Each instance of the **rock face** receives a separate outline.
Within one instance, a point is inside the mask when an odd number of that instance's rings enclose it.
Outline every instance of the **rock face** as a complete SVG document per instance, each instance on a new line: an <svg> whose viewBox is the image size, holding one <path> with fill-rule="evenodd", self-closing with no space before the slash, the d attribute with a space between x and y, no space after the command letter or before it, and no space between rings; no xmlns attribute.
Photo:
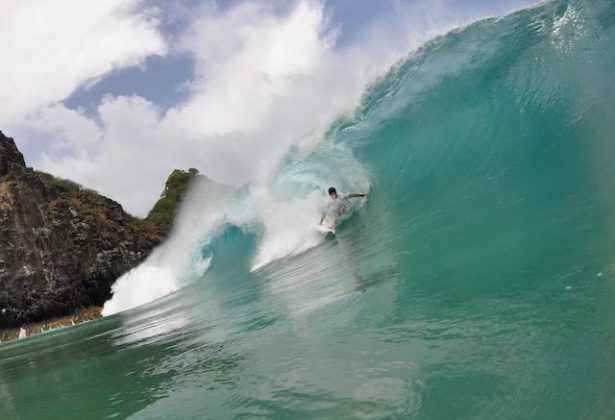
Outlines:
<svg viewBox="0 0 615 420"><path fill-rule="evenodd" d="M14 141L0 132L0 329L14 327L29 323L42 321L69 314L78 309L94 305L101 305L110 297L111 285L119 276L142 261L162 239L161 230L151 223L128 215L119 204L79 185L26 167L23 156L16 147Z"/></svg>
<svg viewBox="0 0 615 420"><path fill-rule="evenodd" d="M5 137L0 131L0 176L3 176L12 171L22 171L25 167L25 162L23 156L16 147L14 142L12 139Z"/></svg>

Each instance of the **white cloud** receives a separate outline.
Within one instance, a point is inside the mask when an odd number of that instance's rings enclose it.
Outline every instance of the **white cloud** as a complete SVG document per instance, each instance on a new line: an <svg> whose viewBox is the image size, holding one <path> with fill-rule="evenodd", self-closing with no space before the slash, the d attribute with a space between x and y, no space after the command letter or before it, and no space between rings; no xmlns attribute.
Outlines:
<svg viewBox="0 0 615 420"><path fill-rule="evenodd" d="M56 104L40 109L29 114L26 118L26 123L31 130L35 130L53 139L49 149L56 151L64 155L87 150L97 144L103 134L101 129L93 120L89 119L79 110L71 110L60 104Z"/></svg>
<svg viewBox="0 0 615 420"><path fill-rule="evenodd" d="M129 209L144 215L152 203L152 197L157 197L162 190L166 176L173 167L174 148L173 133L167 133L160 125L158 110L153 104L140 97L109 97L100 104L98 111L101 120L100 137L93 143L81 142L75 150L80 151L74 156L67 156L57 158L44 154L39 167L44 170L65 178L72 179L129 206ZM71 129L91 122L87 117L65 108L63 112L72 113ZM139 203L148 203L143 207Z"/></svg>
<svg viewBox="0 0 615 420"><path fill-rule="evenodd" d="M189 100L161 114L156 105L140 97L106 97L99 106L97 123L77 111L54 105L43 108L29 117L27 124L42 130L47 126L54 143L71 150L70 155L45 154L37 166L41 169L84 184L122 203L126 209L138 215L145 215L158 196L168 173L175 168L197 167L214 179L227 183L241 184L269 171L292 143L316 141L332 120L343 112L350 112L358 101L367 82L382 73L404 54L427 39L459 23L442 9L442 1L428 6L420 2L411 8L401 3L397 10L372 23L352 45L341 49L333 47L340 28L329 26L322 2L300 0L283 16L266 3L244 3L222 12L209 3L195 13L194 21L173 47L192 54L195 60L195 78L187 82L190 94ZM138 2L132 1L128 9L118 9L120 1L114 1L101 12L93 13L90 6L74 11L75 15L98 16L48 44L61 52L48 52L54 74L61 73L62 57L81 51L84 63L91 59L99 62L99 67L80 66L59 87L37 86L45 95L34 101L34 87L26 89L26 110L64 96L79 83L108 71L113 66L133 64L148 54L164 52L164 43L156 33L148 13L131 13ZM121 43L117 54L89 57L91 45ZM65 48L60 40L75 36L91 37L87 42L72 41ZM108 19L115 23L109 40L101 42ZM50 34L61 29L55 23L37 33ZM13 99L13 112L24 113L19 108L22 98ZM41 75L31 70L25 77L40 82ZM124 40L134 30L136 42ZM87 140L79 141L79 136L92 136ZM36 56L33 46L26 49Z"/></svg>
<svg viewBox="0 0 615 420"><path fill-rule="evenodd" d="M372 63L368 54L359 54L355 51L335 52L331 49L331 40L335 33L327 29L321 3L299 2L286 16L277 16L267 5L243 4L223 14L209 8L204 16L196 20L181 40L180 47L194 54L196 65L195 76L190 85L191 96L187 102L161 115L155 105L137 97L106 98L98 109L103 134L95 144L82 143L74 156L59 158L47 155L38 166L52 173L75 180L117 200L133 213L145 215L159 194L165 178L173 168L198 167L213 178L228 183L239 184L252 179L265 168L270 168L292 143L301 140L318 138L320 132L340 112L351 110L358 100L365 82L374 74L385 69L388 63ZM73 124L86 117L80 115L73 118Z"/></svg>
<svg viewBox="0 0 615 420"><path fill-rule="evenodd" d="M139 10L140 0L117 0L95 1L65 0L0 0L0 48L3 58L3 64L0 68L0 101L3 111L0 117L0 124L5 127L21 123L25 116L41 107L63 100L79 86L118 68L137 65L147 56L153 54L166 54L165 41L157 31L154 10Z"/></svg>

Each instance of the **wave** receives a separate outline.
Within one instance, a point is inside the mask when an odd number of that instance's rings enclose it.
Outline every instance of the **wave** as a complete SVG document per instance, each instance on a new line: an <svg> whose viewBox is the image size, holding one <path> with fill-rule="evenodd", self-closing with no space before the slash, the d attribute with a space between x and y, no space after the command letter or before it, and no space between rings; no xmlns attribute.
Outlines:
<svg viewBox="0 0 615 420"><path fill-rule="evenodd" d="M350 264L372 266L369 277L404 277L445 267L464 273L481 273L489 267L494 275L517 266L528 258L524 250L532 249L540 259L569 255L560 238L570 232L561 220L579 220L589 203L606 212L605 205L610 202L613 183L608 155L612 155L613 109L615 97L612 2L554 1L501 18L483 20L434 39L400 62L368 88L354 114L337 120L316 145L292 147L273 172L233 192L218 191L211 185L193 190L170 240L152 254L144 264L118 280L113 289L113 297L105 306L105 315L146 303L194 282L205 281L212 276L211 267L230 253L250 273L265 269L271 263L283 264L313 248L322 250L308 257L316 264L320 253L330 252L326 238L316 229L329 185L348 191L372 192L368 201L358 201L338 232L338 236L359 234ZM230 245L239 234L252 238L240 248ZM539 234L545 249L531 248L534 236ZM498 266L485 262L492 258L500 262Z"/></svg>

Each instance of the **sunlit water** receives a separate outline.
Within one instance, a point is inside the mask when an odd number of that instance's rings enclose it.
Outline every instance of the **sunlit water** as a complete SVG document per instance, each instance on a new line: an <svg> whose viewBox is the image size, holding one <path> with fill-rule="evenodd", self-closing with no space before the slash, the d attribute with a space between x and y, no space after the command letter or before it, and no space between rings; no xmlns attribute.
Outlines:
<svg viewBox="0 0 615 420"><path fill-rule="evenodd" d="M216 227L203 228L203 240L192 243L192 277L174 293L152 303L93 322L0 345L0 418L157 418L302 417L511 418L615 418L615 79L615 5L614 1L554 1L501 19L484 21L434 40L405 60L369 89L355 116L338 121L315 149L291 151L268 181L266 191L249 187L235 194ZM370 189L369 201L359 201L335 237L324 238L291 219L317 215L317 202L330 183L346 190ZM312 205L306 214L296 211Z"/></svg>

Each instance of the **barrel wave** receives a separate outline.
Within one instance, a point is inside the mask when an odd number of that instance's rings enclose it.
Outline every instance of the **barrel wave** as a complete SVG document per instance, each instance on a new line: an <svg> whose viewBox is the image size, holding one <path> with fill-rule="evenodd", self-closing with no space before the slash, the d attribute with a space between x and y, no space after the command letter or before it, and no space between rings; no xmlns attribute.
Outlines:
<svg viewBox="0 0 615 420"><path fill-rule="evenodd" d="M615 1L552 1L501 18L483 20L432 40L404 59L368 88L354 113L337 119L320 139L294 145L272 173L234 192L203 185L185 211L173 238L143 265L116 283L114 300L101 320L0 345L0 414L4 417L113 416L143 418L314 417L341 418L607 418L615 416L615 282ZM327 187L370 194L356 201L332 238L316 230ZM158 291L147 297L148 281L158 281Z"/></svg>

